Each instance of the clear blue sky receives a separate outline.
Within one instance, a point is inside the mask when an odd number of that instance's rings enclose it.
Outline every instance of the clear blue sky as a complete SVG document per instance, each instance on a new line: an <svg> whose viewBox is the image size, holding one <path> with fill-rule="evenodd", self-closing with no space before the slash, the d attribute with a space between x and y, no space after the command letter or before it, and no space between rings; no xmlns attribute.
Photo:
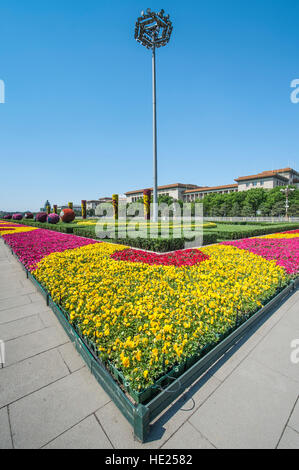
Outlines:
<svg viewBox="0 0 299 470"><path fill-rule="evenodd" d="M171 15L174 26L172 39L168 46L157 51L159 185L178 182L206 185L230 184L238 176L290 165L298 169L299 141L299 106L290 102L291 81L299 77L298 0L168 0L147 2L135 0L0 0L0 77L6 84L6 104L0 104L0 155L1 161L0 210L37 210L47 198L52 203L78 202L152 185L152 133L151 54L134 40L134 23L142 8L163 9Z"/></svg>

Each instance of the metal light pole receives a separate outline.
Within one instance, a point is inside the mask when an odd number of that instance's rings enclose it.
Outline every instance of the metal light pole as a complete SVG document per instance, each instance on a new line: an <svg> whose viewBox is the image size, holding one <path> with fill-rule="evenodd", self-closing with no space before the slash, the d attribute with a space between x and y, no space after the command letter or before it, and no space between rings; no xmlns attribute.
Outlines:
<svg viewBox="0 0 299 470"><path fill-rule="evenodd" d="M153 12L148 8L145 14L142 10L141 15L137 20L135 28L135 39L141 44L147 48L152 50L152 76L153 98L153 181L153 221L158 221L158 182L157 159L157 122L156 99L156 48L164 46L169 42L173 27L168 15L164 16L164 10L162 10L158 13Z"/></svg>
<svg viewBox="0 0 299 470"><path fill-rule="evenodd" d="M285 205L286 213L286 219L288 219L289 200L290 191L291 192L295 190L294 188L290 188L289 185L284 189L279 190L284 193L285 193L286 199Z"/></svg>
<svg viewBox="0 0 299 470"><path fill-rule="evenodd" d="M152 77L153 99L153 221L157 222L158 218L158 212L157 208L158 202L158 183L157 154L157 127L156 94L156 50L155 45L153 45L152 52Z"/></svg>

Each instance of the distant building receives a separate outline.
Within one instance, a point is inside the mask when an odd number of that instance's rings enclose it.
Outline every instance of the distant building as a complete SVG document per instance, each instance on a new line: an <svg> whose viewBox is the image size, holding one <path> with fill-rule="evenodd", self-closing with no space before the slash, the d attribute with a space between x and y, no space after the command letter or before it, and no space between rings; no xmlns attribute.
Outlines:
<svg viewBox="0 0 299 470"><path fill-rule="evenodd" d="M235 192L246 191L250 189L257 188L272 189L278 186L285 186L289 184L294 185L299 189L299 173L290 167L281 169L262 172L254 175L242 176L234 180L237 182L229 185L223 185L210 187L206 186L199 186L192 184L187 184L177 183L158 187L158 195L166 194L177 200L181 200L185 202L191 202L203 198L209 194L227 194ZM128 202L134 202L143 197L143 189L138 189L140 190L129 191L125 193Z"/></svg>
<svg viewBox="0 0 299 470"><path fill-rule="evenodd" d="M186 190L198 188L198 185L191 184L173 183L175 184L166 185L158 187L158 196L163 195L167 195L177 200L183 200L183 195ZM128 202L135 202L139 199L143 197L143 193L144 189L151 189L153 192L153 188L138 189L140 190L129 191L125 193Z"/></svg>
<svg viewBox="0 0 299 470"><path fill-rule="evenodd" d="M230 185L226 185L211 187L207 187L196 189L187 190L184 192L183 199L184 202L191 202L196 200L197 199L201 199L210 194L216 193L223 194L227 194L233 192L237 192L238 190L238 184L232 184Z"/></svg>
<svg viewBox="0 0 299 470"><path fill-rule="evenodd" d="M278 186L285 186L289 184L297 184L295 180L298 180L299 174L294 170L290 168L286 168L278 170L266 171L253 175L243 176L234 180L238 183L238 191L246 191L254 188L261 187L265 189L272 189Z"/></svg>
<svg viewBox="0 0 299 470"><path fill-rule="evenodd" d="M93 209L95 210L98 205L102 203L108 203L112 202L112 198L110 197L104 197L96 200L89 200L86 202L86 206L87 210Z"/></svg>

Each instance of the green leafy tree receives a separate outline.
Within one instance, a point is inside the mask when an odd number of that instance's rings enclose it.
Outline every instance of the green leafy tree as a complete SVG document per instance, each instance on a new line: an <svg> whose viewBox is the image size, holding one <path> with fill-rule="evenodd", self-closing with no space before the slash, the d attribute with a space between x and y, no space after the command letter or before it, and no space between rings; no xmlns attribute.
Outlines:
<svg viewBox="0 0 299 470"><path fill-rule="evenodd" d="M294 200L290 205L289 211L289 215L293 217L299 217L299 201Z"/></svg>
<svg viewBox="0 0 299 470"><path fill-rule="evenodd" d="M247 191L243 209L245 209L245 207L250 207L251 211L250 211L253 216L256 216L258 211L261 204L265 202L267 198L266 190L262 188L258 188Z"/></svg>
<svg viewBox="0 0 299 470"><path fill-rule="evenodd" d="M271 216L282 216L286 214L286 212L285 201L277 201L273 206L271 212Z"/></svg>
<svg viewBox="0 0 299 470"><path fill-rule="evenodd" d="M250 217L255 216L255 212L253 210L252 206L250 204L246 203L245 203L242 209L241 214L244 217Z"/></svg>
<svg viewBox="0 0 299 470"><path fill-rule="evenodd" d="M242 209L240 204L238 203L240 202L235 201L232 205L229 215L232 217L237 217L241 216L241 211Z"/></svg>

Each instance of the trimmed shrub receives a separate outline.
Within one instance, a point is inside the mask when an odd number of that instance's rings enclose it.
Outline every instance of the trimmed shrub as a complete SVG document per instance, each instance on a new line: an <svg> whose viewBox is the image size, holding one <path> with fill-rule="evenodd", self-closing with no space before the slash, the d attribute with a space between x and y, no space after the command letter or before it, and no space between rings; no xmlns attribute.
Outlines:
<svg viewBox="0 0 299 470"><path fill-rule="evenodd" d="M129 237L123 238L99 238L96 236L94 228L88 227L73 228L73 233L76 235L88 238L97 239L108 242L121 244L150 251L159 252L168 252L183 249L185 248L185 238L179 238L143 238L139 237L134 239ZM217 242L217 233L211 232L204 232L203 237L203 245L213 244Z"/></svg>
<svg viewBox="0 0 299 470"><path fill-rule="evenodd" d="M23 217L22 214L18 213L14 214L13 213L12 219L15 220L22 220Z"/></svg>
<svg viewBox="0 0 299 470"><path fill-rule="evenodd" d="M12 215L10 214L6 214L4 217L4 219L8 220L12 219Z"/></svg>
<svg viewBox="0 0 299 470"><path fill-rule="evenodd" d="M68 208L61 210L60 217L61 221L67 223L72 222L75 218L75 213L72 209Z"/></svg>
<svg viewBox="0 0 299 470"><path fill-rule="evenodd" d="M47 215L49 215L45 212L39 212L38 214L37 212L35 219L37 222L41 222L42 223L46 222L47 218Z"/></svg>
<svg viewBox="0 0 299 470"><path fill-rule="evenodd" d="M283 232L289 230L293 230L299 228L299 224L293 224L287 223L287 224L264 226L260 228L252 228L248 227L248 228L244 230L238 230L237 226L236 229L220 230L216 229L217 237L218 235L218 240L234 240L238 239L249 238L274 233Z"/></svg>
<svg viewBox="0 0 299 470"><path fill-rule="evenodd" d="M34 216L31 212L27 212L24 217L26 219L33 219L34 217Z"/></svg>
<svg viewBox="0 0 299 470"><path fill-rule="evenodd" d="M47 222L50 224L56 224L58 223L60 219L58 214L54 213L50 213L52 214L49 214L47 218Z"/></svg>

